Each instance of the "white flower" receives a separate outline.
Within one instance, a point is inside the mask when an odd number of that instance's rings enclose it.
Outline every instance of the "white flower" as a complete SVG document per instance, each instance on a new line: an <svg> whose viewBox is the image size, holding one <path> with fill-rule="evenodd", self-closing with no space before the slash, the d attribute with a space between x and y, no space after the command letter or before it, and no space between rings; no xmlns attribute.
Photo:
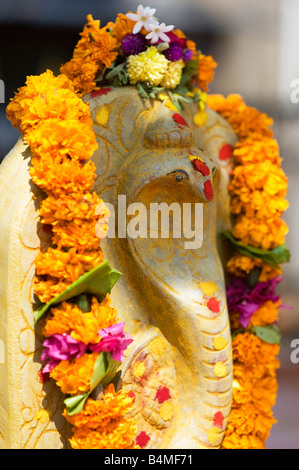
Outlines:
<svg viewBox="0 0 299 470"><path fill-rule="evenodd" d="M148 31L150 31L150 25L157 25L158 23L157 21L153 16L157 10L148 6L144 7L140 4L137 9L137 14L129 13L128 12L126 16L131 20L136 22L136 23L133 29L133 34L138 34L136 33L140 32L143 27Z"/></svg>
<svg viewBox="0 0 299 470"><path fill-rule="evenodd" d="M150 39L151 40L151 44L156 44L160 38L163 42L170 42L170 38L164 33L171 31L174 27L174 25L166 26L164 22L160 24L150 24L149 28L151 32L146 36L146 39Z"/></svg>

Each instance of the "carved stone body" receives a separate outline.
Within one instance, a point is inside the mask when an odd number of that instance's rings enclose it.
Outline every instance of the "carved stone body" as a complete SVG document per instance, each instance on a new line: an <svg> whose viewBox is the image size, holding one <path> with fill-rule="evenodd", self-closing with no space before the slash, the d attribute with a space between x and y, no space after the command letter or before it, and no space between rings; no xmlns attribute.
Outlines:
<svg viewBox="0 0 299 470"><path fill-rule="evenodd" d="M99 147L93 157L97 170L95 189L102 199L115 207L116 237L103 239L103 253L113 267L124 273L112 291L112 300L118 311L118 316L134 339L127 351L122 370L122 386L135 393L136 398L132 414L138 422L138 433L144 431L150 437L147 448L182 448L220 447L230 409L232 390L232 359L229 322L226 304L224 275L222 265L225 259L217 234L221 230L230 229L228 185L229 163L218 159L220 148L225 144L235 144L236 138L232 130L220 116L209 110L206 125L198 128L193 124L196 105L187 105L183 114L188 126L176 122L173 111L160 101L144 102L134 87L123 87L92 98L88 95ZM20 140L3 162L0 169L1 259L1 312L0 337L5 343L5 361L0 366L1 381L0 440L2 447L21 448L55 448L66 445L69 430L61 416L63 397L52 382L42 386L37 379L40 364L41 344L33 328L32 295L35 256L47 241L39 227L36 211L39 196L31 183L28 172L30 156L25 144ZM118 202L119 195L126 196L127 207L139 202L150 211L152 203L178 203L183 210L183 203L203 203L203 243L198 249L186 249L182 238L161 238L159 233L143 238L118 237L122 215ZM206 177L193 169L189 155L199 156L211 171ZM214 417L219 410L224 418L222 429L215 428ZM213 201L204 189L207 179L212 183L214 195ZM157 391L168 389L169 398L160 401ZM211 297L218 302L219 312L208 306Z"/></svg>

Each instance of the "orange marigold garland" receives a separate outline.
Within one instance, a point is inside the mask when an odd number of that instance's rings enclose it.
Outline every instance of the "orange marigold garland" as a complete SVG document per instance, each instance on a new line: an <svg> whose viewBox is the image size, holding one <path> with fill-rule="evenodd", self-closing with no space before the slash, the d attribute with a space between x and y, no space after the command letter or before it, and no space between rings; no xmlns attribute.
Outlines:
<svg viewBox="0 0 299 470"><path fill-rule="evenodd" d="M285 243L285 236L288 229L281 217L289 205L285 198L287 191L287 179L281 168L281 159L278 146L271 129L272 119L255 109L246 105L239 95L231 95L226 98L220 95L209 95L207 101L208 105L223 116L233 128L239 140L233 149L234 167L229 188L231 199L231 212L234 218L233 231L222 234L230 240L235 251L227 264L227 269L230 276L230 284L227 289L227 298L233 337L232 345L234 366L233 401L226 432L222 445L223 449L264 449L272 426L276 422L272 410L276 400L277 389L276 370L279 366L280 334L276 324L281 303L279 296L275 294L275 287L281 280L281 263L289 261L289 253Z"/></svg>
<svg viewBox="0 0 299 470"><path fill-rule="evenodd" d="M103 255L100 245L101 240L96 234L96 225L101 218L104 222L104 232L107 213L102 201L92 189L95 176L95 165L89 160L97 147L89 107L74 93L74 84L63 75L56 77L48 70L39 77L28 77L26 85L20 89L7 108L7 115L14 125L18 126L31 150L32 156L30 173L33 182L45 193L39 208L40 221L51 238L51 244L45 252L40 252L36 259L35 293L42 305L35 315L36 321L47 313L43 320L43 333L46 338L43 344L43 361L42 378L47 381L47 376L53 378L62 392L67 395L65 415L67 419L77 413L86 413L92 423L99 409L111 418L94 429L82 426L76 427L76 420L72 424L74 433L70 443L76 448L85 448L91 446L97 448L138 448L135 443L135 425L125 415L132 405L132 400L124 390L115 394L110 385L97 402L88 396L99 383L108 384L124 358L123 351L132 341L123 330L124 324L118 322L116 312L111 304L109 292L98 292L93 288L89 293L89 285L98 271L110 276L111 270L107 262L103 262ZM106 36L101 31L101 38Z"/></svg>

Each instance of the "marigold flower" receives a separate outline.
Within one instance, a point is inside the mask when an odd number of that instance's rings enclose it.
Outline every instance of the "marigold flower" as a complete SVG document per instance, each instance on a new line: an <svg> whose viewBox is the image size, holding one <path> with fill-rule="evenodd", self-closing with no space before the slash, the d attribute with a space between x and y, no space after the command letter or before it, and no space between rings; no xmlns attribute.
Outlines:
<svg viewBox="0 0 299 470"><path fill-rule="evenodd" d="M155 46L150 46L146 51L141 53L137 55L132 55L128 58L127 62L128 76L131 84L135 84L138 82L149 82L151 85L156 86L160 85L163 78L167 70L169 62L163 54L159 53Z"/></svg>
<svg viewBox="0 0 299 470"><path fill-rule="evenodd" d="M98 217L90 220L76 219L70 222L58 221L52 228L52 244L56 246L58 250L65 248L75 248L78 253L80 253L98 250L100 247L101 239L97 236L96 229L98 221Z"/></svg>
<svg viewBox="0 0 299 470"><path fill-rule="evenodd" d="M249 323L249 327L254 326L264 326L271 325L278 320L278 313L281 302L280 300L276 302L269 300L267 300L254 312Z"/></svg>
<svg viewBox="0 0 299 470"><path fill-rule="evenodd" d="M135 26L136 22L132 20L131 20L125 15L121 13L119 13L116 19L115 24L111 27L112 31L111 33L113 37L115 37L119 45L121 43L125 36L129 35L127 34L132 34L134 26ZM141 31L142 34L147 34L147 31L143 28Z"/></svg>
<svg viewBox="0 0 299 470"><path fill-rule="evenodd" d="M95 79L98 72L102 70L105 65L108 69L118 53L116 49L119 44L116 39L107 30L114 25L111 23L100 29L100 20L93 20L92 14L86 17L88 22L85 26L82 33L80 33L81 37L76 46L73 55L73 59L61 67L60 71L73 81L76 89L81 96L91 91L96 87Z"/></svg>
<svg viewBox="0 0 299 470"><path fill-rule="evenodd" d="M42 275L44 276L35 276L34 283L34 293L42 303L46 303L56 297L68 287L71 285L71 281L65 282L67 281L59 280L59 281L55 278L48 276Z"/></svg>
<svg viewBox="0 0 299 470"><path fill-rule="evenodd" d="M102 251L93 252L89 252L85 254L76 253L76 250L72 248L67 252L63 252L59 250L49 247L47 252L38 254L35 260L36 271L37 275L47 275L66 282L73 282L79 278L79 277L88 272L100 264L103 259L103 255Z"/></svg>
<svg viewBox="0 0 299 470"><path fill-rule="evenodd" d="M197 84L202 91L208 92L209 90L208 86L212 81L214 77L215 71L214 69L218 66L216 62L211 55L207 56L201 54L199 57L198 73Z"/></svg>
<svg viewBox="0 0 299 470"><path fill-rule="evenodd" d="M233 353L233 357L236 363L241 363L247 367L251 367L259 364L264 366L273 361L278 354L280 349L279 345L267 343L261 340L255 335L248 332L243 333L245 334L240 334L236 335L232 343Z"/></svg>
<svg viewBox="0 0 299 470"><path fill-rule="evenodd" d="M252 258L241 254L237 252L229 259L226 266L228 271L232 276L239 277L245 277L256 267L261 269L261 272L259 276L259 282L264 282L280 275L282 271L279 269L263 264L261 260L257 258Z"/></svg>
<svg viewBox="0 0 299 470"><path fill-rule="evenodd" d="M248 137L237 142L234 148L233 155L236 163L240 164L255 163L268 162L278 166L280 166L281 162L281 158L279 154L279 148L278 144L276 140L272 138L256 138Z"/></svg>
<svg viewBox="0 0 299 470"><path fill-rule="evenodd" d="M135 442L136 428L136 424L123 418L115 422L111 422L103 429L99 430L91 430L85 427L79 428L74 428L72 437L70 441L72 448L77 449L139 449Z"/></svg>
<svg viewBox="0 0 299 470"><path fill-rule="evenodd" d="M31 161L32 165L29 171L33 182L39 187L45 191L50 192L57 197L61 197L68 193L85 192L92 189L95 179L95 164L90 160L85 163L84 162L71 160L65 155L54 159L50 156L46 156L42 158L38 157L32 157Z"/></svg>
<svg viewBox="0 0 299 470"><path fill-rule="evenodd" d="M109 384L104 393L99 400L88 399L82 411L73 416L69 416L66 411L63 414L68 422L77 428L83 428L91 430L96 430L100 428L104 429L112 421L122 419L126 413L130 412L134 399L128 396L128 392L123 389L117 392L115 392L114 384Z"/></svg>
<svg viewBox="0 0 299 470"><path fill-rule="evenodd" d="M117 312L111 303L111 299L108 294L103 301L99 304L98 300L94 297L92 297L91 304L91 311L87 313L83 313L81 309L77 305L70 302L64 302L56 307L53 307L47 317L43 330L43 335L47 337L51 335L58 334L69 333L75 340L84 342L85 344L92 343L96 344L100 341L99 330L114 325L117 321Z"/></svg>
<svg viewBox="0 0 299 470"><path fill-rule="evenodd" d="M167 89L172 89L176 87L180 82L182 73L182 71L185 65L183 59L174 62L170 61L168 64L168 66L161 83L161 86Z"/></svg>
<svg viewBox="0 0 299 470"><path fill-rule="evenodd" d="M27 77L25 86L21 87L7 106L7 116L15 127L20 127L20 133L30 129L40 122L41 119L46 119L50 117L55 117L66 118L70 116L80 119L91 124L89 107L73 93L74 89L73 83L64 75L54 76L52 71L48 70L39 76L29 76Z"/></svg>
<svg viewBox="0 0 299 470"><path fill-rule="evenodd" d="M95 352L90 354L87 353L80 357L70 361L66 360L61 361L50 373L50 377L54 379L57 386L61 389L62 393L73 395L85 393L90 389L90 381L94 371L95 362L99 354Z"/></svg>
<svg viewBox="0 0 299 470"><path fill-rule="evenodd" d="M244 245L248 245L262 248L264 250L270 250L285 243L285 236L288 232L288 226L281 218L265 219L259 220L242 215L237 218L237 222L233 228L232 232L234 237L241 241Z"/></svg>
<svg viewBox="0 0 299 470"><path fill-rule="evenodd" d="M230 116L235 113L242 113L246 109L246 105L243 100L241 96L237 94L229 94L226 98L222 95L218 94L214 94L212 95L208 95L207 99L207 103L210 108L219 113L226 119L229 119Z"/></svg>
<svg viewBox="0 0 299 470"><path fill-rule="evenodd" d="M63 121L58 119L48 119L40 123L40 124L26 136L26 140L34 156L39 156L43 158L47 158L58 159L64 156L77 160L86 160L90 158L98 147L94 133L91 127L87 124L81 123L77 120L67 120Z"/></svg>
<svg viewBox="0 0 299 470"><path fill-rule="evenodd" d="M100 217L95 215L97 206L103 202L95 192L82 194L83 193L78 193L65 195L63 198L57 198L50 195L42 201L39 211L42 223L55 225L60 221L75 221L78 219L83 219L88 220L93 219L97 219Z"/></svg>

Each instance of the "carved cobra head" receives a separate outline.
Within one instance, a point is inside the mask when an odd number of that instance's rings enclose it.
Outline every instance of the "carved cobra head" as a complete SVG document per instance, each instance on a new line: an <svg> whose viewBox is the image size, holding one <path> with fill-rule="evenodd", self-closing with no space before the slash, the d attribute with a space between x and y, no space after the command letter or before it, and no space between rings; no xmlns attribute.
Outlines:
<svg viewBox="0 0 299 470"><path fill-rule="evenodd" d="M94 98L86 97L90 104L99 147L93 158L97 168L96 190L105 202L111 203L115 209L116 237L104 239L103 250L107 257L123 275L112 295L112 299L134 340L128 352L122 376L123 385L134 393L136 397L133 413L138 423L138 432L144 432L149 436L148 447L179 448L218 447L221 441L230 409L232 376L230 334L222 266L218 252L216 234L219 227L229 227L229 204L227 191L228 165L217 158L222 144L235 142L235 136L227 124L213 112L209 111L206 127L197 128L192 120L197 108L188 105L181 115L160 101L146 102L139 97L137 90L129 88L111 90ZM194 204L190 209L192 234L201 230L202 238L198 244L186 249L186 237L176 237L169 230L169 237L163 237L160 225L151 231L151 208L161 204L177 204L180 210L169 213L171 229L188 204ZM128 225L135 214L139 213L138 224L145 224L146 236L132 236L122 228L121 237L117 238L119 224L124 221L118 203L120 195L125 197ZM224 416L224 428L216 436L212 435L213 415L220 409ZM161 404L157 398L161 389L168 390L169 398ZM214 349L214 339L222 337L224 346L221 351ZM182 426L188 427L188 437L181 430ZM203 286L213 286L211 291Z"/></svg>

